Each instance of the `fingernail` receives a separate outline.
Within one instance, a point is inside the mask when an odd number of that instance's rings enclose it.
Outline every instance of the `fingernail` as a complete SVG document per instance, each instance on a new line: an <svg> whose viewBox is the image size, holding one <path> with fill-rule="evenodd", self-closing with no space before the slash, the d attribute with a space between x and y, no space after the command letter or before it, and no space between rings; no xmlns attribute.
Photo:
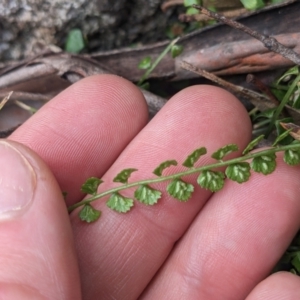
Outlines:
<svg viewBox="0 0 300 300"><path fill-rule="evenodd" d="M29 207L32 202L36 185L36 174L33 168L29 162L21 152L6 141L0 141L0 219L9 219L16 216L21 213L22 213Z"/></svg>

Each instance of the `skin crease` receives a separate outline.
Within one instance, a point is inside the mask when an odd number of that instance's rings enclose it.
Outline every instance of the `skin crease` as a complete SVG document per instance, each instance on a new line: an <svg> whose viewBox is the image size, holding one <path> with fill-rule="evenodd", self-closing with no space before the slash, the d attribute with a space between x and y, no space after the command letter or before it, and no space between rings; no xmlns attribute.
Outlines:
<svg viewBox="0 0 300 300"><path fill-rule="evenodd" d="M277 170L269 176L253 174L248 182L243 184L227 181L223 190L213 195L195 184L196 175L184 179L196 186L193 197L185 204L171 198L165 192L157 205L149 207L137 203L131 212L124 215L113 212L105 206L105 199L94 203L95 207L102 211L101 219L92 225L79 221L76 210L70 217L75 243L74 247L67 214L62 212L62 198L56 197L47 201L47 223L39 227L39 217L33 221L25 216L27 226L31 226L30 237L16 229L15 225L0 226L0 235L8 241L0 250L0 258L19 241L25 245L29 239L32 243L44 232L43 244L35 243L36 252L48 245L53 253L60 253L61 259L69 257L76 249L79 271L73 255L73 270L69 265L58 263L50 264L44 273L60 274L66 283L72 281L76 300L80 298L78 271L81 279L82 299L219 299L268 299L266 295L275 295L274 290L285 299L296 299L294 295L299 295L300 283L297 277L282 272L268 277L269 272L282 254L299 228L300 201L299 167L288 167L279 158ZM111 75L99 75L82 80L58 95L11 135L9 140L18 142L30 148L40 156L53 173L61 189L68 192L67 205L81 200L85 196L78 192L81 184L90 176L98 176L105 180L98 190L103 191L112 186L112 179L120 170L130 167L140 169L131 176L132 181L152 177L151 173L158 164L167 159L176 159L180 164L165 173L181 170L180 162L197 147L206 146L209 154L228 143L237 143L242 150L251 139L251 125L246 111L236 98L222 89L210 86L192 86L176 94L147 125L147 108L141 92L132 84L124 79ZM15 290L26 295L37 292L47 299L69 299L70 288L62 284L60 288L67 291L65 298L53 295L60 290L44 276L16 289L9 287L13 277L5 275L10 266L6 261L1 260L0 299L20 299L12 293ZM26 282L28 267L18 269L18 282ZM35 266L39 266L40 262L36 256L28 257L34 275ZM52 179L48 188L56 195L61 191ZM199 165L212 162L208 155L200 159ZM52 261L51 252L44 252L44 262ZM18 246L16 252L20 257L24 256L24 247ZM152 186L164 191L166 182ZM63 233L65 234L64 242L54 243ZM41 161L40 169L48 174L47 168ZM123 191L124 196L132 196L132 191ZM42 208L33 204L31 211ZM27 150L35 161L36 156ZM230 155L238 156L241 151Z"/></svg>

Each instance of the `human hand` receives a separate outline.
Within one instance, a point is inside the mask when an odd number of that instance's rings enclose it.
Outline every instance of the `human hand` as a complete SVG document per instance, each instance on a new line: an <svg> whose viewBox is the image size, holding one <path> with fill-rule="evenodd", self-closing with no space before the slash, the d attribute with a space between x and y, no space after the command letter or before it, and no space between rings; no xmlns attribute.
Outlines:
<svg viewBox="0 0 300 300"><path fill-rule="evenodd" d="M119 214L107 208L104 201L93 202L94 207L103 211L100 220L90 225L80 221L75 211L69 218L60 190L68 192L67 205L81 201L80 185L90 176L100 177L104 180L99 189L104 190L110 186L114 176L124 168L133 167L140 170L132 174L132 180L150 177L153 169L161 162L168 159L184 159L191 151L201 146L207 147L209 153L228 143L237 143L242 150L251 139L251 126L247 113L237 99L226 91L210 86L194 86L180 92L169 101L150 123L146 125L148 116L146 105L140 92L133 84L121 78L110 75L101 75L88 78L76 83L47 104L11 135L8 141L0 143L0 163L2 170L0 190L0 234L1 238L0 257L0 299L81 299L79 275L81 279L82 299L206 299L265 299L297 299L300 292L300 278L288 273L278 273L266 278L298 230L300 210L299 191L299 167L290 167L278 160L278 168L270 175L253 174L248 182L241 184L229 181L220 192L213 194L196 186L193 196L187 203L182 203L164 194L157 205L150 207L137 203L129 214ZM11 141L16 141L34 150L43 160L45 164L30 149ZM207 164L210 159L206 156L198 163ZM160 183L159 189L164 191L165 183ZM193 184L196 178L192 176L188 180ZM124 191L123 195L131 195L131 191ZM48 168L55 174L55 180Z"/></svg>

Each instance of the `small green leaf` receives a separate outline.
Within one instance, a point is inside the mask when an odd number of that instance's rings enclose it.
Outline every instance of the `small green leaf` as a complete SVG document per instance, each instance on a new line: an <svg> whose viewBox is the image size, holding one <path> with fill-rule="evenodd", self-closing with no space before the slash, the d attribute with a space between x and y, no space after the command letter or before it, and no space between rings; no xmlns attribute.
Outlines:
<svg viewBox="0 0 300 300"><path fill-rule="evenodd" d="M298 274L296 270L292 268L292 269L289 270L289 272L295 275L299 275Z"/></svg>
<svg viewBox="0 0 300 300"><path fill-rule="evenodd" d="M190 168L194 166L194 165L198 160L201 156L207 153L207 151L205 147L201 147L192 152L186 159L183 164L183 166Z"/></svg>
<svg viewBox="0 0 300 300"><path fill-rule="evenodd" d="M173 45L171 49L171 54L172 58L175 58L180 55L183 51L183 46L181 45Z"/></svg>
<svg viewBox="0 0 300 300"><path fill-rule="evenodd" d="M265 3L261 0L240 0L246 9L253 10L259 9L260 8L265 7Z"/></svg>
<svg viewBox="0 0 300 300"><path fill-rule="evenodd" d="M140 69L144 69L142 70L148 69L150 68L152 64L151 59L152 58L148 56L146 57L145 57L139 62L138 67Z"/></svg>
<svg viewBox="0 0 300 300"><path fill-rule="evenodd" d="M68 192L64 191L62 191L63 198L66 199L66 198L68 194Z"/></svg>
<svg viewBox="0 0 300 300"><path fill-rule="evenodd" d="M198 176L197 182L201 187L209 190L213 192L219 191L224 185L224 180L225 176L224 173L215 171L205 170Z"/></svg>
<svg viewBox="0 0 300 300"><path fill-rule="evenodd" d="M147 205L152 205L156 204L161 197L161 192L150 187L146 185L140 185L134 194L135 198L141 202Z"/></svg>
<svg viewBox="0 0 300 300"><path fill-rule="evenodd" d="M200 5L200 3L201 5L200 0L184 0L184 5L185 7L189 7L195 4L196 5Z"/></svg>
<svg viewBox="0 0 300 300"><path fill-rule="evenodd" d="M194 190L194 186L191 184L187 183L180 179L174 179L167 187L167 192L173 197L181 201L186 201L191 197L192 193Z"/></svg>
<svg viewBox="0 0 300 300"><path fill-rule="evenodd" d="M89 204L85 204L82 209L81 209L79 213L79 217L81 220L86 222L89 223L97 221L101 215L101 211L97 210L94 208Z"/></svg>
<svg viewBox="0 0 300 300"><path fill-rule="evenodd" d="M85 44L84 39L82 33L80 29L73 29L69 31L66 41L65 47L65 51L71 53L79 53L83 48L84 50Z"/></svg>
<svg viewBox="0 0 300 300"><path fill-rule="evenodd" d="M254 147L258 145L258 144L264 137L264 135L261 135L259 136L250 142L244 150L242 154L245 155L249 153Z"/></svg>
<svg viewBox="0 0 300 300"><path fill-rule="evenodd" d="M245 162L240 162L242 163L238 163L231 165L229 165L226 169L225 173L228 178L239 183L247 182L251 174L250 173L250 167L249 163Z"/></svg>
<svg viewBox="0 0 300 300"><path fill-rule="evenodd" d="M285 150L284 155L284 161L289 165L296 165L300 163L300 150Z"/></svg>
<svg viewBox="0 0 300 300"><path fill-rule="evenodd" d="M229 144L219 149L215 152L213 153L211 157L217 160L221 160L227 155L231 153L231 152L238 151L238 146L235 144Z"/></svg>
<svg viewBox="0 0 300 300"><path fill-rule="evenodd" d="M291 68L287 71L277 80L276 84L279 85L281 81L282 81L286 82L290 80L293 75L295 76L299 74L299 66L295 66Z"/></svg>
<svg viewBox="0 0 300 300"><path fill-rule="evenodd" d="M177 166L177 164L178 164L176 160L168 160L164 162L159 165L153 172L155 175L160 176L162 175L163 170L171 166Z"/></svg>
<svg viewBox="0 0 300 300"><path fill-rule="evenodd" d="M253 116L253 121L257 121L259 119L271 119L274 115L276 110L276 106L275 108L268 109L262 112L260 112Z"/></svg>
<svg viewBox="0 0 300 300"><path fill-rule="evenodd" d="M292 128L288 130L283 132L283 133L278 136L277 137L272 145L272 147L274 147L281 141L287 137L290 136L290 132L292 131Z"/></svg>
<svg viewBox="0 0 300 300"><path fill-rule="evenodd" d="M259 157L254 158L251 163L251 168L256 172L257 172L261 173L265 175L270 174L275 170L276 166L276 156L274 152L273 154L263 155Z"/></svg>
<svg viewBox="0 0 300 300"><path fill-rule="evenodd" d="M292 260L291 263L299 274L300 272L300 251L297 251L295 256Z"/></svg>
<svg viewBox="0 0 300 300"><path fill-rule="evenodd" d="M144 82L140 84L139 87L145 90L149 90L150 86L150 83L148 82Z"/></svg>
<svg viewBox="0 0 300 300"><path fill-rule="evenodd" d="M108 201L106 203L108 207L116 211L121 213L125 213L129 211L133 206L134 204L133 199L129 198L127 198L118 193L113 193L110 197Z"/></svg>
<svg viewBox="0 0 300 300"><path fill-rule="evenodd" d="M101 179L94 177L89 177L81 187L81 191L84 193L94 195L97 193L98 186L103 182Z"/></svg>
<svg viewBox="0 0 300 300"><path fill-rule="evenodd" d="M137 169L133 168L127 168L129 169L125 169L120 172L113 180L113 182L120 182L125 184L127 183L130 176L134 171L137 171Z"/></svg>
<svg viewBox="0 0 300 300"><path fill-rule="evenodd" d="M192 15L199 14L199 12L196 8L190 7L188 9L187 7L186 14L188 15Z"/></svg>

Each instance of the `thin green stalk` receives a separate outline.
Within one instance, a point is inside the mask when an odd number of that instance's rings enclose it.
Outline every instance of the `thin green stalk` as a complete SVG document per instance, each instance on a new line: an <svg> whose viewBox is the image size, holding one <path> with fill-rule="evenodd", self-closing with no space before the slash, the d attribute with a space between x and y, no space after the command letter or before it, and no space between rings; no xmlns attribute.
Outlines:
<svg viewBox="0 0 300 300"><path fill-rule="evenodd" d="M254 130L258 129L270 123L270 119L267 119L263 120L254 124L253 127Z"/></svg>
<svg viewBox="0 0 300 300"><path fill-rule="evenodd" d="M259 128L252 130L252 135L255 136L264 135L265 133L267 128L265 127L259 127Z"/></svg>
<svg viewBox="0 0 300 300"><path fill-rule="evenodd" d="M275 84L271 84L270 87L273 88L280 90L282 90L287 91L288 89L289 88L285 85Z"/></svg>
<svg viewBox="0 0 300 300"><path fill-rule="evenodd" d="M68 207L68 211L71 212L75 209L86 204L88 204L98 199L113 193L115 193L123 190L141 185L151 184L170 180L196 173L221 167L228 166L234 164L265 155L269 155L274 153L283 151L288 150L293 150L300 149L300 143L298 144L292 144L284 146L272 148L253 153L248 154L240 157L225 161L219 161L215 163L203 166L196 168L192 168L182 172L177 173L167 176L163 176L156 178L147 179L119 186L93 196L75 204Z"/></svg>
<svg viewBox="0 0 300 300"><path fill-rule="evenodd" d="M175 45L179 39L179 37L175 39L164 49L164 50L157 58L153 63L151 66L144 74L140 79L137 84L139 86L146 80L151 73L156 67L166 54L169 52L173 45Z"/></svg>
<svg viewBox="0 0 300 300"><path fill-rule="evenodd" d="M298 74L298 75L289 88L287 92L277 108L273 116L269 125L266 133L266 137L268 137L271 132L272 132L275 121L278 120L279 116L282 111L284 107L287 103L289 99L297 85L297 84L300 80L300 74Z"/></svg>
<svg viewBox="0 0 300 300"><path fill-rule="evenodd" d="M258 109L259 108L255 107L250 111L248 113L249 116L256 115L254 114L258 112Z"/></svg>

